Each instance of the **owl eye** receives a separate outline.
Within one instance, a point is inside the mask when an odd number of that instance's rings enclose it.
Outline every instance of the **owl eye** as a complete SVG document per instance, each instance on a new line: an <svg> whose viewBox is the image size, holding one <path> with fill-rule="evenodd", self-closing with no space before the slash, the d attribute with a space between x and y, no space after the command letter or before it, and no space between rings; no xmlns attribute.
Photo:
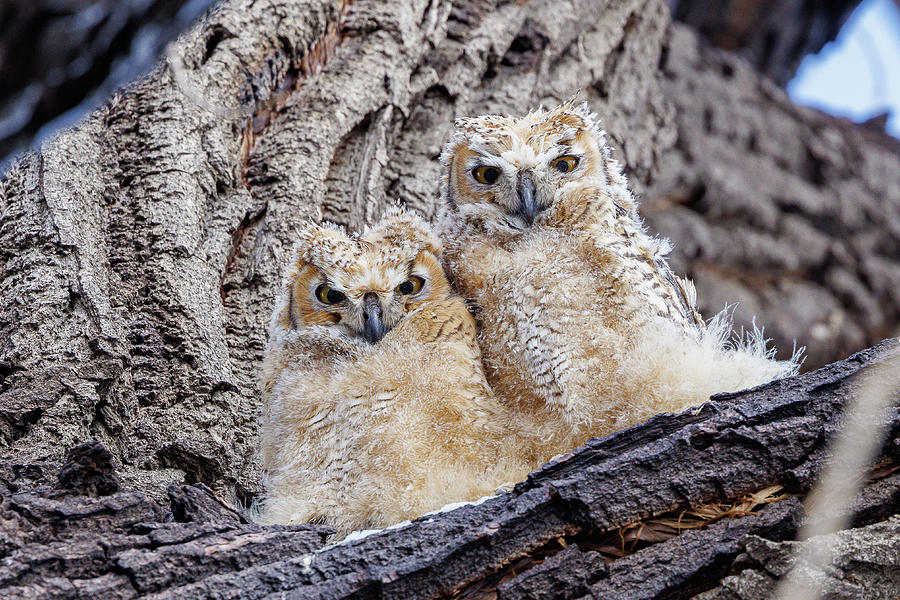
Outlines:
<svg viewBox="0 0 900 600"><path fill-rule="evenodd" d="M501 174L500 168L489 166L480 166L473 169L472 173L476 181L485 184L493 184L497 182Z"/></svg>
<svg viewBox="0 0 900 600"><path fill-rule="evenodd" d="M339 303L346 299L346 295L341 292L333 289L325 283L317 287L315 291L316 296L322 303L331 305Z"/></svg>
<svg viewBox="0 0 900 600"><path fill-rule="evenodd" d="M417 276L410 276L407 280L397 286L395 290L398 294L405 295L409 295L417 293L421 290L424 284L424 279Z"/></svg>
<svg viewBox="0 0 900 600"><path fill-rule="evenodd" d="M579 162L578 157L570 155L565 155L552 160L550 166L562 173L567 173L575 169Z"/></svg>

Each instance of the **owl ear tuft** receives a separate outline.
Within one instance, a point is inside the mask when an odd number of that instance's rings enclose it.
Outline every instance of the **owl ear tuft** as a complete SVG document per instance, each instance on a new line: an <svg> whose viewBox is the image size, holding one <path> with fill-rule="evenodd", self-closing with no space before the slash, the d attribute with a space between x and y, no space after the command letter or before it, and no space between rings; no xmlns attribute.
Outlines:
<svg viewBox="0 0 900 600"><path fill-rule="evenodd" d="M296 241L293 247L293 254L295 259L301 259L305 262L315 262L325 254L329 254L352 242L350 238L341 226L331 223L319 224L308 220L296 234Z"/></svg>
<svg viewBox="0 0 900 600"><path fill-rule="evenodd" d="M597 114L592 111L588 103L586 101L574 107L571 111L573 114L577 115L583 119L587 128L595 129L599 128L600 122Z"/></svg>
<svg viewBox="0 0 900 600"><path fill-rule="evenodd" d="M350 267L360 255L360 247L354 237L348 235L342 226L332 223L325 223L319 224L309 221L302 226L296 235L297 240L293 246L291 268L300 269L304 264L309 263L322 270L345 269Z"/></svg>
<svg viewBox="0 0 900 600"><path fill-rule="evenodd" d="M393 245L407 246L416 254L422 251L427 251L436 256L440 255L442 251L441 243L427 222L415 212L404 208L398 204L392 204L385 212L379 222L363 234L360 242L375 244L387 243Z"/></svg>
<svg viewBox="0 0 900 600"><path fill-rule="evenodd" d="M442 149L439 159L442 165L449 166L452 162L454 156L461 147L465 147L476 150L497 143L507 136L506 128L516 120L512 118L498 115L483 115L476 117L457 118L454 123L456 129Z"/></svg>

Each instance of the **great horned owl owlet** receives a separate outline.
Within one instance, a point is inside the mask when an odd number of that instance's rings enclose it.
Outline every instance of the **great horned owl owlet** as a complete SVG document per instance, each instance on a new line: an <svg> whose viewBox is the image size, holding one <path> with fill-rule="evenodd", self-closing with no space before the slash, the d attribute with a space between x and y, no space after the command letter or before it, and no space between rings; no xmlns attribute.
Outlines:
<svg viewBox="0 0 900 600"><path fill-rule="evenodd" d="M532 466L599 435L639 422L658 412L678 410L707 400L710 394L753 386L796 372L796 362L774 362L759 334L741 343L727 342L732 324L724 314L706 326L697 311L693 284L672 274L665 259L670 244L646 233L632 195L595 119L587 106L570 103L549 111L539 110L521 118L490 116L458 120L457 131L443 151L442 207L439 222L448 269L460 292L480 304L480 341L488 380L498 397L519 416Z"/></svg>
<svg viewBox="0 0 900 600"><path fill-rule="evenodd" d="M310 224L301 232L269 327L270 340L260 375L266 407L261 424L261 450L268 492L262 506L260 522L271 523L323 522L337 527L341 534L363 527L381 527L434 510L449 502L472 500L490 493L501 483L524 477L526 467L515 459L505 460L500 443L507 429L504 414L486 383L475 338L475 323L462 299L452 293L438 260L441 245L422 218L395 207L389 210L381 222L356 238L336 227Z"/></svg>

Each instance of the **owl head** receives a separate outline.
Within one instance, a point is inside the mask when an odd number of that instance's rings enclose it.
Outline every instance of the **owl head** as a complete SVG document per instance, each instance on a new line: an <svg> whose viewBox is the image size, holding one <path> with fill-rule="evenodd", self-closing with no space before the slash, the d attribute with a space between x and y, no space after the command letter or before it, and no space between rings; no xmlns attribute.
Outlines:
<svg viewBox="0 0 900 600"><path fill-rule="evenodd" d="M405 316L423 303L448 297L451 290L438 260L441 250L440 243L423 218L396 206L389 208L379 223L358 235L350 235L337 225L308 223L299 233L284 284L282 305L275 315L276 323L286 329L299 329L309 327L325 327L340 335L375 344Z"/></svg>
<svg viewBox="0 0 900 600"><path fill-rule="evenodd" d="M457 130L442 152L441 161L445 168L442 183L442 194L445 205L458 212L466 221L476 223L495 233L515 234L527 231L544 211L552 205L558 191L568 184L589 178L624 191L628 203L632 202L617 162L612 158L596 116L585 103L576 106L574 100L550 110L540 108L520 118L496 116L457 119Z"/></svg>

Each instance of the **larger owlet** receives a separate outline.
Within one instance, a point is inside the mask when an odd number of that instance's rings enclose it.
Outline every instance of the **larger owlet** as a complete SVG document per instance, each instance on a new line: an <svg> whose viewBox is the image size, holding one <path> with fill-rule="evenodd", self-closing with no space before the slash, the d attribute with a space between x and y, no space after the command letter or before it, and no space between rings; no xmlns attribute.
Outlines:
<svg viewBox="0 0 900 600"><path fill-rule="evenodd" d="M795 362L773 362L760 335L749 336L743 343L727 342L732 323L724 314L706 326L697 311L693 284L672 274L665 259L670 244L647 233L626 182L588 105L567 104L549 111L539 110L520 118L489 116L457 120L457 131L443 151L442 208L438 218L448 269L460 292L480 305L480 341L488 380L498 397L518 415L532 466L597 436L631 425L659 412L677 410L706 401L711 394L753 386L795 372Z"/></svg>
<svg viewBox="0 0 900 600"><path fill-rule="evenodd" d="M380 223L357 238L336 227L309 224L300 234L270 326L270 339L260 376L266 409L261 424L261 456L268 486L259 521L266 523L322 522L335 526L341 535L358 528L381 527L431 511L451 502L473 500L493 492L499 484L524 477L526 469L519 459L504 460L500 441L509 428L503 412L486 383L475 338L475 323L462 298L452 293L439 262L440 244L423 219L395 207L389 210Z"/></svg>

